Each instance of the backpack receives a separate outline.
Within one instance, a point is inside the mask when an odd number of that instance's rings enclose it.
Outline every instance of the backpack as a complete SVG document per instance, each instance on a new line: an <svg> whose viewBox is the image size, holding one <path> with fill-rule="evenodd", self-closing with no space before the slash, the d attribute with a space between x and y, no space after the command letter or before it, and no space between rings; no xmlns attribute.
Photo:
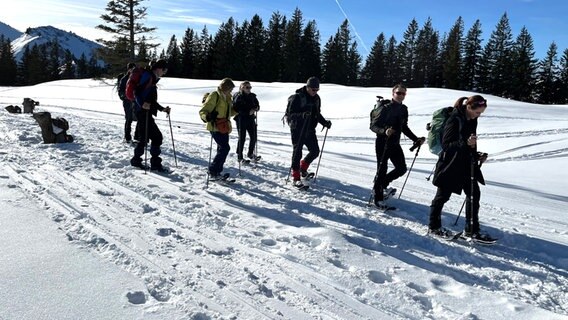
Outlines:
<svg viewBox="0 0 568 320"><path fill-rule="evenodd" d="M127 81L125 89L125 95L128 100L132 101L136 101L135 93L138 88L145 83L147 89L150 84L150 78L149 73L146 73L144 68L136 67L131 72Z"/></svg>
<svg viewBox="0 0 568 320"><path fill-rule="evenodd" d="M296 94L293 94L288 97L286 110L285 113L282 118L283 126L285 120L287 124L290 125L289 120L289 116L291 107ZM307 98L302 94L300 94L301 102L301 106L304 106L307 102Z"/></svg>
<svg viewBox="0 0 568 320"><path fill-rule="evenodd" d="M210 92L207 92L203 95L202 100L202 104L204 104L207 98L210 94Z"/></svg>
<svg viewBox="0 0 568 320"><path fill-rule="evenodd" d="M444 132L444 128L448 119L453 111L455 107L452 106L448 107L444 107L437 110L432 114L432 118L431 122L427 124L426 128L428 131L428 136L427 140L430 152L436 155L439 155L443 149L442 144L442 139ZM461 121L457 121L459 122L459 130L461 133Z"/></svg>
<svg viewBox="0 0 568 320"><path fill-rule="evenodd" d="M380 129L384 129L385 125L385 120L388 113L388 107L391 101L380 96L377 96L378 100L374 106L370 113L370 127L369 127L371 131L377 134L380 132Z"/></svg>
<svg viewBox="0 0 568 320"><path fill-rule="evenodd" d="M125 100L126 98L125 93L126 89L126 85L129 75L128 73L124 74L121 73L118 77L117 84L117 92L118 96L121 100Z"/></svg>

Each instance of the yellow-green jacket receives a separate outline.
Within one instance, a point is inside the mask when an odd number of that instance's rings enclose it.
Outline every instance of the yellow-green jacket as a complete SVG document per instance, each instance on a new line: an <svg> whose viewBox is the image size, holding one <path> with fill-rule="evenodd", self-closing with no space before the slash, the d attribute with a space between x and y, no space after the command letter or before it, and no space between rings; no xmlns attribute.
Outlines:
<svg viewBox="0 0 568 320"><path fill-rule="evenodd" d="M212 92L208 96L205 101L202 108L200 109L199 114L202 120L207 123L206 127L208 131L212 131L213 132L218 131L214 123L212 122L208 122L206 118L207 115L215 110L218 114L217 119L225 119L228 121L229 129L229 134L232 130L230 118L236 115L238 113L233 109L232 102L232 98L230 94L225 94L218 89L216 91Z"/></svg>

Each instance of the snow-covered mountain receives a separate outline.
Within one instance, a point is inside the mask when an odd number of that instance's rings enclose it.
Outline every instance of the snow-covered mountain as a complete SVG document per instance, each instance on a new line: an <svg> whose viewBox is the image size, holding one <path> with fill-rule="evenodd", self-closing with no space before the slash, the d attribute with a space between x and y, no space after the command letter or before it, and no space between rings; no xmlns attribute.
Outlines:
<svg viewBox="0 0 568 320"><path fill-rule="evenodd" d="M22 32L2 22L0 22L0 35L3 35L5 39L8 39L13 40L21 36Z"/></svg>
<svg viewBox="0 0 568 320"><path fill-rule="evenodd" d="M408 167L413 163L412 172L392 183L400 192L388 201L399 209L384 213L366 205L376 167L374 136L369 129L369 113L377 95L391 97L391 88L366 88L321 84L322 114L334 123L328 131L316 131L323 152L317 178L307 192L299 192L286 183L292 149L289 130L281 121L287 98L301 83L251 83L260 103L258 123L260 163L239 167L235 153L237 133L233 131L230 138L231 151L224 169L238 178L233 186L211 183L205 188L205 169L215 146L198 115L202 95L218 86L220 81L166 78L159 81L159 102L173 109L169 119L161 111L155 119L163 134L162 156L165 164L175 170L171 175L153 174L129 166L134 147L123 142L124 113L112 81L78 80L55 81L28 87L0 87L0 306L0 319L185 319L190 320L236 319L321 320L398 319L475 320L479 319L564 320L568 317L568 235L567 208L568 106L528 104L484 94L489 106L478 122L479 149L490 154L482 169L487 183L482 189L480 219L483 229L500 240L495 246L440 241L426 235L429 207L437 189L426 179L437 159L425 147L410 153L411 140L401 140ZM419 136L424 136L433 111L474 93L434 88L409 88L405 102L409 108L409 127ZM41 102L35 109L68 119L74 143L51 145L42 144L40 128L29 114L10 114L2 108L9 104L20 104L25 96ZM455 223L465 196L453 195L444 208L443 225L456 231L464 227L464 213Z"/></svg>
<svg viewBox="0 0 568 320"><path fill-rule="evenodd" d="M84 53L88 61L91 57L95 49L101 48L100 44L84 38L72 32L65 31L51 26L40 26L42 27L28 28L25 32L20 34L17 38L12 38L12 46L16 60L20 60L26 47L30 46L43 44L47 42L57 40L60 46L64 49L68 49L78 60Z"/></svg>

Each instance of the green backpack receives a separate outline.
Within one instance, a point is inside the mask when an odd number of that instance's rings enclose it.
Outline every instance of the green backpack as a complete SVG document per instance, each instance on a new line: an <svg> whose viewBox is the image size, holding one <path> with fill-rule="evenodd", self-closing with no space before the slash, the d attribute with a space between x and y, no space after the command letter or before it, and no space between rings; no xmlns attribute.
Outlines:
<svg viewBox="0 0 568 320"><path fill-rule="evenodd" d="M427 124L426 129L429 131L427 140L430 152L436 155L439 155L443 149L442 143L442 139L444 132L444 128L447 121L454 109L452 105L451 107L444 107L437 110L433 113L431 122ZM461 121L457 121L459 122L459 131L461 131Z"/></svg>
<svg viewBox="0 0 568 320"><path fill-rule="evenodd" d="M370 113L370 130L377 134L381 133L385 126L385 122L391 100L385 99L381 96L377 96L377 102L374 106Z"/></svg>

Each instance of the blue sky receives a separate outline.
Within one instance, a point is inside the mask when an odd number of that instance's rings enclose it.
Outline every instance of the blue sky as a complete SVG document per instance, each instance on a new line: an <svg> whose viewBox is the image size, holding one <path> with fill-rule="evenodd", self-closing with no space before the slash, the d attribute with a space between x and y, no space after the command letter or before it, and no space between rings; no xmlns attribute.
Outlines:
<svg viewBox="0 0 568 320"><path fill-rule="evenodd" d="M483 31L482 38L487 41L503 13L507 12L514 38L518 35L522 27L526 27L533 38L537 58L544 57L551 43L556 41L559 57L568 46L568 18L568 2L553 0L500 0L452 1L446 0L428 1L420 0L374 1L353 0L349 1L331 0L291 1L242 0L222 1L203 0L197 1L169 0L146 0L141 3L148 8L147 25L157 27L156 39L165 47L173 34L180 40L186 29L191 28L199 32L206 24L211 34L215 33L219 25L231 16L238 22L251 19L255 13L260 15L266 27L272 14L277 11L289 18L296 7L301 8L305 21L316 20L322 39L322 46L337 30L346 17L350 20L354 37L357 41L361 53L365 58L377 36L382 32L388 37L392 35L400 41L411 20L415 18L421 28L429 16L434 27L442 35L450 29L460 15L464 19L466 32L478 18L481 22ZM82 3L75 0L21 0L10 3L11 9L0 11L0 21L24 32L27 27L52 25L61 29L71 31L92 40L107 36L94 28L102 22L100 15L104 13L108 0L89 0Z"/></svg>

